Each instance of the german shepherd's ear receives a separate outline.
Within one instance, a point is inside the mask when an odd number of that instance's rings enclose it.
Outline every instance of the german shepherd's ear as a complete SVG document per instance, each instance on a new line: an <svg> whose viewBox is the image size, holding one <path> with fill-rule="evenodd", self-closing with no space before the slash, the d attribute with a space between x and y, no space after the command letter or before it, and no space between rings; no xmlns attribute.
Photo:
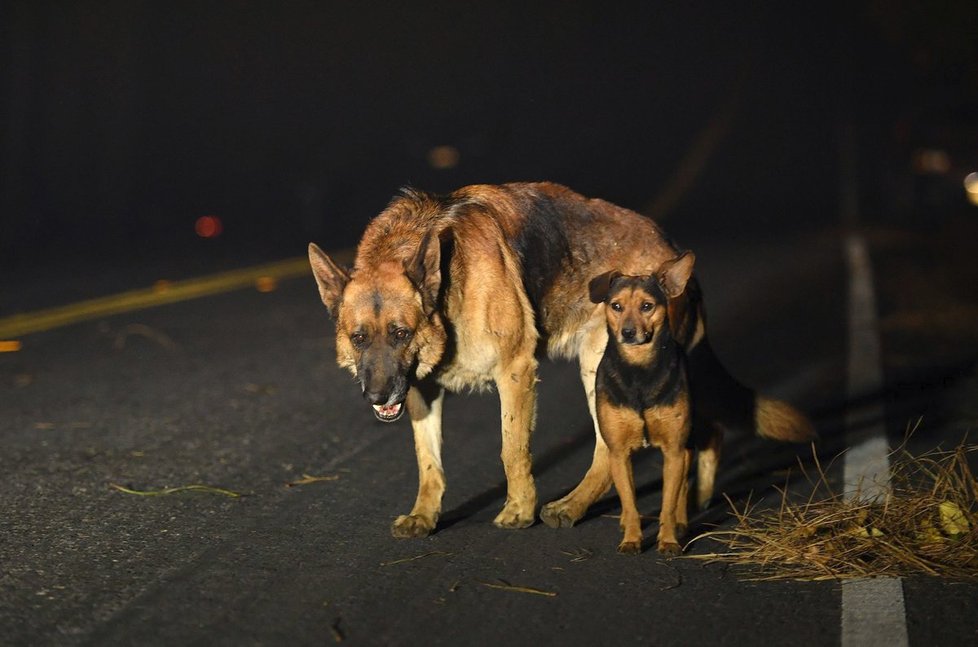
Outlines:
<svg viewBox="0 0 978 647"><path fill-rule="evenodd" d="M447 228L440 231L431 230L425 234L413 258L405 263L405 273L421 295L423 309L426 315L430 315L436 309L442 282L442 248L450 245L453 239L451 230Z"/></svg>
<svg viewBox="0 0 978 647"><path fill-rule="evenodd" d="M589 291L589 295L591 302L596 304L604 302L609 295L612 282L621 275L617 270L613 270L594 277L588 284Z"/></svg>
<svg viewBox="0 0 978 647"><path fill-rule="evenodd" d="M667 297L674 298L681 295L692 275L695 256L692 252L686 251L677 257L663 263L659 270L658 275L659 282Z"/></svg>
<svg viewBox="0 0 978 647"><path fill-rule="evenodd" d="M336 264L314 243L310 243L308 249L310 264L323 302L329 311L331 316L335 318L346 285L350 279L349 273L344 269Z"/></svg>

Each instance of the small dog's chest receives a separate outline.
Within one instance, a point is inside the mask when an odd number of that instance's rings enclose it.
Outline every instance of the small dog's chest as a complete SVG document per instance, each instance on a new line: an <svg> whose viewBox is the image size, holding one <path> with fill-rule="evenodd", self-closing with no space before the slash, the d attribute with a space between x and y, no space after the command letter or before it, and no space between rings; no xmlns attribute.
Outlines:
<svg viewBox="0 0 978 647"><path fill-rule="evenodd" d="M625 363L614 351L614 346L611 342L598 367L596 385L599 392L603 393L609 403L617 407L628 408L640 413L655 407L672 405L682 396L685 389L685 371L681 359L681 355L673 345L668 344L656 354L656 360L647 366L637 366Z"/></svg>

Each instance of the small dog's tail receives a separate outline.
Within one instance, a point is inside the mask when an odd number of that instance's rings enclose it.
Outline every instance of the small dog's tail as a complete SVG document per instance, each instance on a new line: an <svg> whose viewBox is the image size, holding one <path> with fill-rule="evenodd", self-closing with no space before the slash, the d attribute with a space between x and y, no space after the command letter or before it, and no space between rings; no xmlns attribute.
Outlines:
<svg viewBox="0 0 978 647"><path fill-rule="evenodd" d="M759 395L755 395L754 418L754 426L756 434L762 437L778 441L795 442L809 442L816 439L817 435L813 425L802 413L788 403Z"/></svg>

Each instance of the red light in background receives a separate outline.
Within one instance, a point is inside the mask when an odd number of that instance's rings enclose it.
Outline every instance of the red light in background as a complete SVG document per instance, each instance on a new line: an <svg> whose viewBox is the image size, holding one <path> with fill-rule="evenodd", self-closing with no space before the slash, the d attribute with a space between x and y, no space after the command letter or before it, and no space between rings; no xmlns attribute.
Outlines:
<svg viewBox="0 0 978 647"><path fill-rule="evenodd" d="M277 287L277 279L271 276L261 276L256 279L255 286L258 291L262 293L268 293L274 291Z"/></svg>
<svg viewBox="0 0 978 647"><path fill-rule="evenodd" d="M195 231L197 235L203 238L214 238L220 235L223 229L221 219L213 215L206 215L198 218L195 223Z"/></svg>

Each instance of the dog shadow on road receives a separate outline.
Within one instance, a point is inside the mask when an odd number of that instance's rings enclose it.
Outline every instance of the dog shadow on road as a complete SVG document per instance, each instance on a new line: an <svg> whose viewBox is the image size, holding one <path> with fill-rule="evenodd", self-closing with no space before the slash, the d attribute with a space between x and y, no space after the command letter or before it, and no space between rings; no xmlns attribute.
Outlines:
<svg viewBox="0 0 978 647"><path fill-rule="evenodd" d="M959 381L975 373L974 360L915 375L914 379L888 385L878 392L861 395L853 400L830 403L813 412L811 417L820 435L817 444L801 445L775 442L744 433L732 433L725 440L717 487L717 494L705 510L691 510L686 541L733 519L731 505L741 510L765 494L781 495L772 488L786 488L799 496L808 496L821 479L836 492L842 491L841 458L849 444L882 425L911 417L924 410L932 412L932 425L939 425L943 414L937 401ZM661 454L652 447L635 453L636 496L647 505L643 515L643 527L654 524L660 510L648 508L649 502L658 507L662 489ZM577 452L589 452L594 442L593 427L585 426L559 444L535 456L534 473L537 478L559 466ZM506 482L501 482L445 512L438 523L437 530L444 530L506 500ZM582 524L606 516L618 515L620 508L618 497L613 489L597 500L577 523ZM857 426L845 423L848 411L875 409L875 414L859 416ZM942 439L932 436L930 429L920 429L915 438L918 442L936 444ZM541 492L541 505L567 492Z"/></svg>

